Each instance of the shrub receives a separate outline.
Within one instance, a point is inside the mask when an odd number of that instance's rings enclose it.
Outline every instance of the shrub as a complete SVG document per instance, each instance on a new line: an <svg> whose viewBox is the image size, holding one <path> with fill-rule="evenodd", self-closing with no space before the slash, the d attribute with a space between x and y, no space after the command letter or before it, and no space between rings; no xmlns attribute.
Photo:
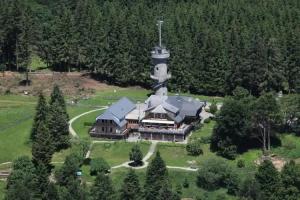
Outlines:
<svg viewBox="0 0 300 200"><path fill-rule="evenodd" d="M202 122L206 123L210 123L211 121L211 119L209 118L207 118Z"/></svg>
<svg viewBox="0 0 300 200"><path fill-rule="evenodd" d="M110 168L109 164L102 158L94 158L96 159L92 159L90 163L91 164L90 167L90 174L92 175L96 175L100 173L108 173L110 169Z"/></svg>
<svg viewBox="0 0 300 200"><path fill-rule="evenodd" d="M188 188L189 187L189 183L187 178L185 178L183 183L183 187L186 188Z"/></svg>
<svg viewBox="0 0 300 200"><path fill-rule="evenodd" d="M201 136L200 138L200 142L204 144L210 144L211 142L211 136Z"/></svg>
<svg viewBox="0 0 300 200"><path fill-rule="evenodd" d="M139 166L143 164L143 160L142 162L143 156L142 151L140 149L139 145L134 145L131 150L130 154L129 155L130 160L133 161L132 165L135 166Z"/></svg>
<svg viewBox="0 0 300 200"><path fill-rule="evenodd" d="M189 144L186 145L186 149L189 155L196 156L201 155L199 154L203 154L203 150L201 148L201 141L198 139L194 140L193 140L187 143Z"/></svg>
<svg viewBox="0 0 300 200"><path fill-rule="evenodd" d="M210 105L209 112L213 114L215 114L218 110L217 105L215 101L212 101L212 104Z"/></svg>
<svg viewBox="0 0 300 200"><path fill-rule="evenodd" d="M245 161L243 160L238 160L237 163L237 167L240 168L246 167L245 166Z"/></svg>
<svg viewBox="0 0 300 200"><path fill-rule="evenodd" d="M207 162L204 162L202 166L199 169L197 177L197 185L202 188L209 190L215 190L224 187L228 189L228 193L232 194L237 192L238 184L238 179L237 175L233 170L226 162L225 160L218 158L219 159L213 158L207 160Z"/></svg>

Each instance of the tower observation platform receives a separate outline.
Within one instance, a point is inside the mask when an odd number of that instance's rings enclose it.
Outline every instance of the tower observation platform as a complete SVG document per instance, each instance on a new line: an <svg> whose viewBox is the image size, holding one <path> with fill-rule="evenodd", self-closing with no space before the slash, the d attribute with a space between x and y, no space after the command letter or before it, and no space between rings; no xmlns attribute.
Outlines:
<svg viewBox="0 0 300 200"><path fill-rule="evenodd" d="M169 51L162 45L161 33L161 29L163 21L158 21L157 27L158 25L159 39L159 45L155 47L151 53L152 62L154 66L153 67L153 73L150 75L151 79L155 80L155 83L153 84L153 88L155 92L155 95L162 96L167 96L167 80L171 78L171 75L168 70L167 63L168 58L169 60L170 55Z"/></svg>

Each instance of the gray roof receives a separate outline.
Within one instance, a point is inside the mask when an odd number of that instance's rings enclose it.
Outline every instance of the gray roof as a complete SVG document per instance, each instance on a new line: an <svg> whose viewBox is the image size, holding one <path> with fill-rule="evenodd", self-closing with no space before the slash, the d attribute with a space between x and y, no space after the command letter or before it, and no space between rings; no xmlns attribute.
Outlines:
<svg viewBox="0 0 300 200"><path fill-rule="evenodd" d="M97 117L96 120L112 120L120 127L124 126L126 123L125 116L130 112L135 109L136 105L128 99L125 97L123 97L117 102L112 105L102 114Z"/></svg>
<svg viewBox="0 0 300 200"><path fill-rule="evenodd" d="M200 101L191 97L181 96L169 96L166 98L162 98L161 96L153 95L145 102L148 103L148 107L145 111L153 110L154 109L159 106L161 106L166 110L171 113L175 114L175 116L172 116L172 114L168 114L169 117L178 123L179 123L185 119L185 117L189 117L190 116L192 117L197 115L198 111L204 107L206 103L202 101Z"/></svg>
<svg viewBox="0 0 300 200"><path fill-rule="evenodd" d="M196 116L196 115L199 110L200 109L205 106L205 102L201 101L198 100L191 97L181 96L169 96L167 100L166 99L166 103L170 104L175 107L179 109L179 115L184 116Z"/></svg>

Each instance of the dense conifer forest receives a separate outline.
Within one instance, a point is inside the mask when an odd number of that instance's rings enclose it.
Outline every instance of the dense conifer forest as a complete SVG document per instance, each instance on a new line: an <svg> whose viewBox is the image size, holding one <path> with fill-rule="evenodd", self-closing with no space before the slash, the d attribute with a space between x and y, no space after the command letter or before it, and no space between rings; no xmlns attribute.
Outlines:
<svg viewBox="0 0 300 200"><path fill-rule="evenodd" d="M170 69L174 77L169 82L169 88L175 92L188 92L212 95L221 95L230 94L237 86L241 86L249 90L251 94L257 96L263 91L269 91L300 92L300 2L296 0L270 0L266 1L256 0L249 1L243 0L192 0L188 1L182 0L109 0L0 0L0 60L2 69L15 70L23 70L29 68L31 58L38 55L51 69L60 71L79 70L87 70L93 73L95 78L121 85L134 85L151 86L151 81L148 77L150 66L149 52L158 40L156 24L156 20L161 19L165 21L163 28L163 43L171 50Z"/></svg>

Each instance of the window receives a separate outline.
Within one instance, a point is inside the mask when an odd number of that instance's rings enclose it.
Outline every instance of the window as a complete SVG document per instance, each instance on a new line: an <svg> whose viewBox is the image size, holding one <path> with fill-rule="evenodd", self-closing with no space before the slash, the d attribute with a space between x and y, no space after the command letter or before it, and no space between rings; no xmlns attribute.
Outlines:
<svg viewBox="0 0 300 200"><path fill-rule="evenodd" d="M104 127L102 127L102 132L104 132Z"/></svg>
<svg viewBox="0 0 300 200"><path fill-rule="evenodd" d="M110 127L110 132L112 132L112 127Z"/></svg>

